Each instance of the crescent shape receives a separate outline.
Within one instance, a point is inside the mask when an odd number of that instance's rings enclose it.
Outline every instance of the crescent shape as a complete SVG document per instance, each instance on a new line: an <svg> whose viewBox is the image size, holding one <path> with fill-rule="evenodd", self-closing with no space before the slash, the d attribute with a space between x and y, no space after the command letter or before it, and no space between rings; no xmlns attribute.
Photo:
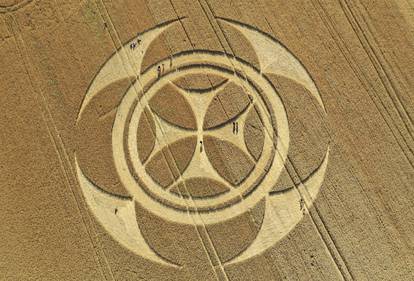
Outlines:
<svg viewBox="0 0 414 281"><path fill-rule="evenodd" d="M175 267L179 266L163 259L154 252L147 244L137 224L134 203L131 198L117 196L104 192L95 185L84 175L79 166L77 159L75 158L77 175L80 185L87 203L90 209L100 223L112 237L126 248L138 255L143 257L149 260L160 264Z"/></svg>
<svg viewBox="0 0 414 281"><path fill-rule="evenodd" d="M225 22L242 33L251 44L256 52L260 64L261 72L264 73L271 73L291 79L303 85L317 101L326 114L326 112L324 104L314 82L307 71L296 57L284 46L279 42L264 32L258 30L251 26L232 20L223 18L219 18L220 20Z"/></svg>
<svg viewBox="0 0 414 281"><path fill-rule="evenodd" d="M329 148L328 148L323 161L316 171L306 181L302 183L297 188L292 188L286 191L279 192L273 195L269 195L266 199L266 208L264 217L261 228L254 242L243 252L226 264L232 264L244 261L265 251L285 236L300 222L304 215L299 204L303 199L308 208L312 205L318 193L323 182L327 167L329 155Z"/></svg>
<svg viewBox="0 0 414 281"><path fill-rule="evenodd" d="M113 54L101 68L93 80L88 89L81 106L78 116L78 122L86 106L95 95L106 86L112 83L128 77L133 77L138 80L140 72L143 58L151 43L164 31L171 25L180 19L174 19L176 20L168 21L151 29L150 29L135 37L126 43ZM141 42L133 49L129 47L132 43L137 42L138 39Z"/></svg>

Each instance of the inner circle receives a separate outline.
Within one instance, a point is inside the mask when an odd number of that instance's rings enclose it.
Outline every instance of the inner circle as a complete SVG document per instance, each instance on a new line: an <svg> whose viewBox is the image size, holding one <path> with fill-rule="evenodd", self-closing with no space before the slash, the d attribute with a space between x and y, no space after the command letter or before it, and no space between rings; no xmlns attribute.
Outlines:
<svg viewBox="0 0 414 281"><path fill-rule="evenodd" d="M139 161L132 161L132 165L136 173L147 188L147 192L155 194L155 196L164 199L163 203L172 202L173 206L185 208L192 205L193 201L197 201L197 210L200 211L205 208L214 210L216 205L223 207L227 205L226 202L233 202L240 197L244 190L255 184L257 179L251 173L243 183L242 185L236 188L232 188L230 191L215 198L181 198L171 194L161 187L146 173L144 165ZM172 80L175 76L179 77L191 73L200 73L199 66L190 66L180 68L175 71L165 75L161 79L154 82L148 89L135 107L131 117L128 135L129 152L132 159L138 159L138 151L136 146L137 140L137 133L139 119L143 113L149 101L161 88ZM218 75L222 75L236 83L241 84L248 89L248 92L255 95L258 102L260 105L260 96L255 88L245 80L240 80L235 74L210 65L204 65L202 71ZM262 156L256 164L255 171L260 170L265 170L267 162L264 158L271 155L273 147L273 141L272 137L265 133L265 142L263 148ZM272 125L269 118L264 118L264 127L272 130ZM260 109L266 108L262 101ZM168 142L160 144L164 147ZM202 128L197 130L202 133ZM270 117L269 112L265 115ZM167 77L172 77L169 81Z"/></svg>
<svg viewBox="0 0 414 281"><path fill-rule="evenodd" d="M266 169L268 173L253 192L236 204L231 204L223 208L204 213L198 212L198 208L210 208L212 204L217 205L218 201L200 200L196 201L191 199L174 202L178 198L157 188L152 191L160 198L156 200L145 192L141 182L151 182L142 167L137 173L141 178L137 180L130 172L128 162L125 156L124 131L128 128L129 132L136 132L137 124L139 116L138 112L144 108L143 104L148 104L148 92L144 93L136 88L142 89L142 85L151 85L150 89L160 83L153 83L157 74L157 64L145 71L128 91L119 105L112 132L113 153L115 165L121 181L135 200L142 206L153 213L168 220L188 224L209 224L227 220L243 213L251 208L266 196L276 183L286 160L289 144L289 131L287 117L282 101L271 83L256 69L238 58L214 54L207 51L197 51L175 55L171 59L174 64L170 65L170 58L160 62L165 64L165 74L161 80L166 79L172 80L181 75L180 71L196 72L208 70L231 80L241 81L250 79L265 96L269 106L273 111L273 115L262 119L268 124L263 127L268 129L272 128L270 121L273 116L277 122L278 135L274 137L267 134L271 146L265 144L265 148L273 147L273 143L277 143L276 154L269 166L261 163L260 171ZM139 159L136 147L136 135L132 133L127 138L131 159ZM170 207L165 205L165 201L173 202L184 208L195 207L195 215L191 215L185 210ZM140 106L136 106L132 114L131 123L127 127L128 113L137 102L137 96L141 97L139 101ZM261 104L261 109L265 108L266 104L259 95L258 100ZM132 161L135 171L140 164L140 161ZM230 198L226 197L230 192L220 198L224 202ZM230 69L235 68L237 72L227 70L223 65ZM253 87L250 81L246 86ZM242 77L239 73L243 73Z"/></svg>

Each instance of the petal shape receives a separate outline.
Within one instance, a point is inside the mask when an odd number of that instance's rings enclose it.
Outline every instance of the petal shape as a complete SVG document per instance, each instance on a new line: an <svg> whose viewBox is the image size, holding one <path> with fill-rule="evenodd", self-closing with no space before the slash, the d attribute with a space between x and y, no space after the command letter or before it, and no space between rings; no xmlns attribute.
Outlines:
<svg viewBox="0 0 414 281"><path fill-rule="evenodd" d="M212 197L217 196L226 192L229 191L229 187L222 184L217 181L211 179L199 177L194 177L179 183L171 189L171 192L182 196L185 198L191 197L192 198L201 198Z"/></svg>
<svg viewBox="0 0 414 281"><path fill-rule="evenodd" d="M282 77L274 75L268 75L269 80L273 83L278 92L282 93L281 98L286 110L289 122L289 133L290 139L288 156L292 166L287 165L279 177L279 181L274 190L281 190L298 184L309 177L321 163L325 157L326 149L329 144L329 124L322 107L320 107L318 102L309 92L306 88L292 80Z"/></svg>
<svg viewBox="0 0 414 281"><path fill-rule="evenodd" d="M231 184L235 186L241 183L250 173L254 169L254 164L246 154L239 148L233 144L227 141L221 140L217 138L210 136L204 136L204 144L207 156L212 165L217 172L222 177Z"/></svg>
<svg viewBox="0 0 414 281"><path fill-rule="evenodd" d="M233 83L228 83L224 89L220 90L217 94L213 99L208 107L205 117L203 127L205 130L213 128L219 126L228 122L242 113L246 109L250 102L249 96L246 93L243 88Z"/></svg>
<svg viewBox="0 0 414 281"><path fill-rule="evenodd" d="M201 73L192 74L186 75L174 81L174 84L183 89L187 91L194 92L203 93L208 92L224 84L227 80L227 79L217 75Z"/></svg>
<svg viewBox="0 0 414 281"><path fill-rule="evenodd" d="M117 105L119 104L126 90L130 84L130 80L126 79L113 83L104 88L95 95L89 101L84 107L82 114L77 123L76 139L77 145L76 150L76 154L80 167L85 175L95 184L107 192L123 196L129 196L128 192L122 184L118 175L113 158L112 141L112 129L115 118Z"/></svg>
<svg viewBox="0 0 414 281"><path fill-rule="evenodd" d="M169 123L184 128L193 130L197 130L196 119L193 110L188 102L182 94L171 84L167 84L153 97L151 99L149 103L152 110L160 117Z"/></svg>
<svg viewBox="0 0 414 281"><path fill-rule="evenodd" d="M229 261L243 252L249 245L253 243L260 230L265 212L265 199L262 199L260 202L253 206L249 211L244 213L229 220L215 224L207 225L206 227L221 262L225 262Z"/></svg>
<svg viewBox="0 0 414 281"><path fill-rule="evenodd" d="M156 133L155 123L151 113L148 109L145 109L144 114L141 115L138 125L137 136L137 148L139 157L141 162L144 163L148 158L153 150L155 145Z"/></svg>
<svg viewBox="0 0 414 281"><path fill-rule="evenodd" d="M165 147L160 151L157 152L149 161L146 167L146 171L153 179L156 182L161 186L165 188L169 186L184 172L191 160L194 153L197 141L197 139L195 136L181 139Z"/></svg>
<svg viewBox="0 0 414 281"><path fill-rule="evenodd" d="M264 141L265 134L263 124L256 107L253 107L249 112L244 125L244 138L246 146L249 152L256 161L259 159L263 149Z"/></svg>

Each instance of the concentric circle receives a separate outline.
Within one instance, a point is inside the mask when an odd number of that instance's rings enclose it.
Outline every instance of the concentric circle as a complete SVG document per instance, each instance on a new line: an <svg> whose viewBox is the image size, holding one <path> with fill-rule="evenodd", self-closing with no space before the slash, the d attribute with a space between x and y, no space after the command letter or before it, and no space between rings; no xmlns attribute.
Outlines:
<svg viewBox="0 0 414 281"><path fill-rule="evenodd" d="M116 167L123 183L136 201L159 216L182 223L194 223L194 218L201 223L214 223L234 217L246 211L264 198L275 184L282 169L287 155L289 140L287 116L281 100L270 82L258 71L246 63L236 58L204 52L198 52L178 55L173 58L174 64L166 69L163 76L158 78L157 73L157 66L152 67L142 74L141 79L130 88L119 106L113 129L113 148ZM137 145L137 130L140 117L152 96L170 81L183 76L201 72L201 71L223 77L242 86L252 95L264 117L263 124L266 131L262 155L256 163L254 170L239 187L216 198L180 198L164 190L146 173L144 165L139 160ZM138 180L133 175L126 159L126 151L130 154L132 166ZM275 135L273 122L277 124L278 136ZM128 113L132 109L132 116L128 125ZM197 216L188 216L187 210L197 214ZM124 135L127 135L127 147L124 146ZM137 103L137 92L139 97ZM275 153L275 143L277 148Z"/></svg>

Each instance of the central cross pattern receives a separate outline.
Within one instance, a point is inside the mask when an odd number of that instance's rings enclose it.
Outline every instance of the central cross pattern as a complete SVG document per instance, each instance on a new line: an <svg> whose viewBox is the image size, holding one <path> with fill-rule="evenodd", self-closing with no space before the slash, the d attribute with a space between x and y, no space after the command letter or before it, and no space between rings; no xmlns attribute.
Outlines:
<svg viewBox="0 0 414 281"><path fill-rule="evenodd" d="M235 188L254 167L254 163L258 160L251 155L244 139L244 134L246 119L257 110L254 98L246 93L240 86L238 96L247 99L243 102L235 100L234 103L239 103L238 107L228 114L220 99L230 84L226 81L219 85L202 92L184 89L171 82L167 86L177 92L188 105L194 120L191 125L182 124L163 115L159 110L152 108L150 103L150 109L147 113L153 118L156 138L154 148L143 164L146 166L157 158L164 157L167 163L169 158L169 169L175 179L174 183L181 182L194 178L207 178L227 187ZM173 144L184 141L190 144L185 148L192 151L190 160L182 166L177 161L180 156L173 152ZM231 161L232 150L239 150L243 161ZM169 183L162 186L167 190L171 189L175 184ZM219 113L223 116L221 120L214 120ZM245 174L241 177L237 174ZM206 118L208 114L210 118Z"/></svg>

